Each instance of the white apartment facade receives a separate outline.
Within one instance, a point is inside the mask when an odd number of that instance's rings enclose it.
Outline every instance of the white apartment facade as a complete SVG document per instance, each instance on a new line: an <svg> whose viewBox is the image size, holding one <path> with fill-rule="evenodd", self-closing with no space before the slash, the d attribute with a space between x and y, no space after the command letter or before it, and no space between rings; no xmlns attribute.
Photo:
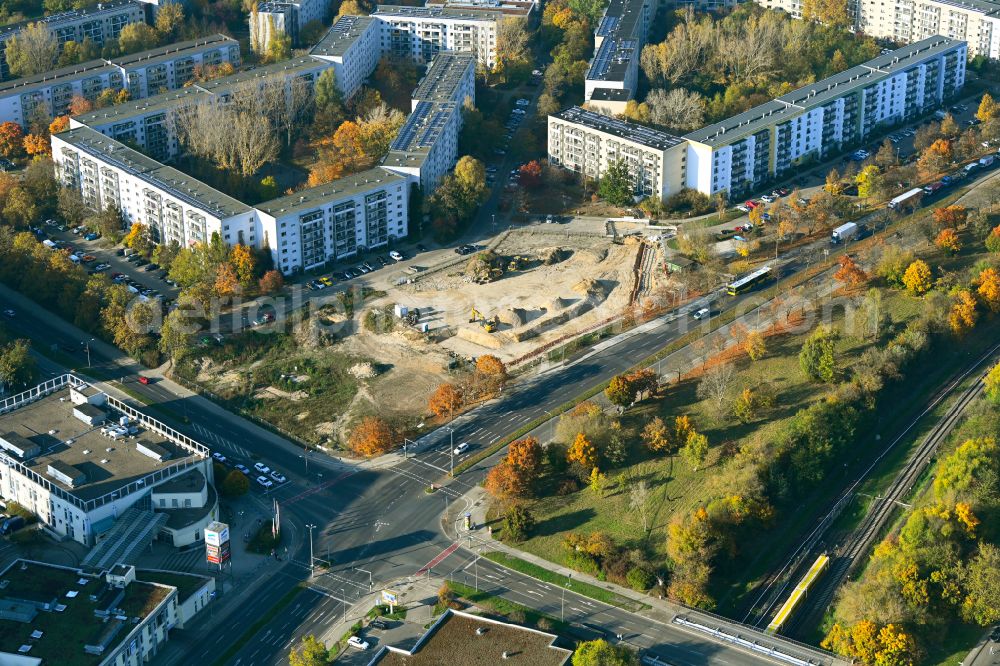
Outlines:
<svg viewBox="0 0 1000 666"><path fill-rule="evenodd" d="M0 29L0 79L11 78L5 54L6 44L9 39L18 34L30 23L43 23L61 46L70 40L81 44L85 39L89 39L99 46L104 46L107 41L117 39L124 27L129 24L143 22L147 19L143 3L132 0L112 0L80 9L65 11L34 20L29 20L7 26Z"/></svg>
<svg viewBox="0 0 1000 666"><path fill-rule="evenodd" d="M956 94L964 84L967 48L964 42L938 36L907 46L756 107L738 115L687 134L686 186L710 195L722 191L736 193L794 169L808 159L821 158L844 147L865 141L880 127L900 123L925 113Z"/></svg>
<svg viewBox="0 0 1000 666"><path fill-rule="evenodd" d="M300 45L302 28L312 21L324 22L329 4L320 0L270 0L257 4L256 10L250 13L251 48L262 53L267 47L274 33L282 33L290 36L294 45Z"/></svg>
<svg viewBox="0 0 1000 666"><path fill-rule="evenodd" d="M595 180L602 178L610 165L622 160L626 163L633 181L634 192L637 197L658 196L665 199L684 187L686 148L684 140L667 133L577 107L573 107L548 117L548 157L550 164L561 166Z"/></svg>
<svg viewBox="0 0 1000 666"><path fill-rule="evenodd" d="M110 60L96 60L34 76L0 83L0 122L14 122L26 127L36 113L41 113L50 118L65 114L73 98L78 96L93 101L105 90L128 90L131 99L142 99L166 90L174 90L181 87L195 75L197 68L229 63L236 67L240 65L239 42L219 34L201 39L190 41Z"/></svg>
<svg viewBox="0 0 1000 666"><path fill-rule="evenodd" d="M255 213L262 235L267 238L273 254L276 267L286 273L318 267L328 261L354 255L360 250L385 246L392 240L406 236L408 227L409 179L382 168L375 168L258 205Z"/></svg>
<svg viewBox="0 0 1000 666"><path fill-rule="evenodd" d="M345 99L350 99L375 70L382 55L382 26L378 19L368 16L352 16L346 15L338 18L332 27L310 51L312 57L331 63L334 70L337 85Z"/></svg>
<svg viewBox="0 0 1000 666"><path fill-rule="evenodd" d="M412 7L380 4L372 15L379 20L382 26L382 52L410 58L419 63L430 62L439 51L470 52L484 67L493 68L496 61L496 41L498 25L503 18L502 12L472 8L455 8L444 6Z"/></svg>
<svg viewBox="0 0 1000 666"><path fill-rule="evenodd" d="M982 56L995 59L1000 58L1000 4L991 0L895 0L888 2L881 0L848 0L848 10L857 31L881 39L886 39L901 43L913 43L938 35L967 42L969 57ZM796 18L802 18L802 0L756 0L764 7L783 10Z"/></svg>

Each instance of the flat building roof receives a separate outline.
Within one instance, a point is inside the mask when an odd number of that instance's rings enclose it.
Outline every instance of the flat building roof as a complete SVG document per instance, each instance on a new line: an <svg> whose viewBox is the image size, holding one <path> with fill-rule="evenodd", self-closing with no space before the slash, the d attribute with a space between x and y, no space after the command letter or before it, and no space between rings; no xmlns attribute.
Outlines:
<svg viewBox="0 0 1000 666"><path fill-rule="evenodd" d="M18 599L41 604L54 602L65 608L39 612L28 622L0 619L0 651L17 655L24 644L32 646L24 656L41 659L42 663L63 666L95 666L107 657L107 653L119 645L134 627L130 620L134 617L146 619L173 590L172 586L137 581L127 584L121 601L116 605L129 620L123 621L99 616L95 612L108 611L107 604L118 595L108 594L109 586L103 575L93 575L82 571L25 560L16 560L0 576L0 600ZM109 642L104 655L87 654L85 646L100 644L103 639Z"/></svg>
<svg viewBox="0 0 1000 666"><path fill-rule="evenodd" d="M193 458L193 454L152 430L142 427L133 440L125 437L114 440L101 433L104 426L89 426L72 414L75 406L69 399L70 389L63 388L41 399L28 403L0 416L0 431L14 432L41 447L41 455L21 463L66 492L84 500L93 499L114 491L157 470L186 459ZM152 442L174 454L169 463L161 464L138 451L136 445L141 440ZM72 486L47 473L49 465L58 470L75 471L87 478L82 484Z"/></svg>
<svg viewBox="0 0 1000 666"><path fill-rule="evenodd" d="M348 198L360 193L369 191L379 186L387 186L405 182L406 178L377 167L366 171L344 176L328 183L304 189L289 195L258 204L258 209L274 217L279 217L292 213L306 211L336 200Z"/></svg>
<svg viewBox="0 0 1000 666"><path fill-rule="evenodd" d="M421 80L411 96L412 100L444 102L453 101L460 103L464 100L456 100L454 95L474 64L473 56L467 53L439 52L430 64L425 75Z"/></svg>
<svg viewBox="0 0 1000 666"><path fill-rule="evenodd" d="M310 50L310 54L317 56L342 57L346 52L376 19L369 16L357 16L347 15L339 17L318 43Z"/></svg>
<svg viewBox="0 0 1000 666"><path fill-rule="evenodd" d="M659 150L664 150L681 144L684 140L671 134L635 123L608 116L578 107L572 107L551 116L569 123L577 124L652 148Z"/></svg>

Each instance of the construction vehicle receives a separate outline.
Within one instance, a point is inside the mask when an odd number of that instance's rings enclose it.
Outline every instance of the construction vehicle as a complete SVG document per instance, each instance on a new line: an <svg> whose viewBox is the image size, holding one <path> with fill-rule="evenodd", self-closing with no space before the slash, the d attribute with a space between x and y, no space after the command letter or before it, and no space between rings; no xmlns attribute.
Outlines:
<svg viewBox="0 0 1000 666"><path fill-rule="evenodd" d="M516 256L512 257L507 268L508 272L523 270L527 264L527 258L516 254Z"/></svg>
<svg viewBox="0 0 1000 666"><path fill-rule="evenodd" d="M497 314L489 320L485 315L474 308L472 308L472 317L469 321L469 323L474 323L479 322L480 324L486 332L491 333L495 331L499 326L499 318Z"/></svg>

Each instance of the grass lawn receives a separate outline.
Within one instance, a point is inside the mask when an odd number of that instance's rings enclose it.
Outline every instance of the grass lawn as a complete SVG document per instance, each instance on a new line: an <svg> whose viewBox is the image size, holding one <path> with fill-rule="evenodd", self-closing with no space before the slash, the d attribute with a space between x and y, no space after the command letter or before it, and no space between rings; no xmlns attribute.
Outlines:
<svg viewBox="0 0 1000 666"><path fill-rule="evenodd" d="M768 441L796 412L822 398L832 387L806 381L796 358L806 335L785 333L769 337L767 357L754 363L743 357L736 361L735 390L765 382L773 388L775 406L747 425L725 415L720 417L709 401L697 398L698 378L689 378L669 387L663 397L636 406L623 417L623 425L631 434L632 450L627 469L611 470L609 486L600 494L586 488L564 496L546 496L531 502L537 523L530 539L520 545L524 550L558 563L566 564L565 532L604 532L625 548L642 548L653 563L666 561L666 528L674 514L687 512L725 494L732 480L745 472L729 463L732 455L746 445ZM740 543L740 555L730 560L722 556L711 586L722 613L735 613L758 580L782 561L804 532L815 524L816 516L841 492L844 485L869 465L876 451L871 435L879 434L879 441L895 435L958 368L962 368L995 338L996 322L985 318L959 345L942 341L921 361L925 368L912 368L906 381L882 392L878 409L864 418L857 434L857 447L843 468L829 469L826 482L811 496L798 498L797 511L778 514L774 529L756 531ZM638 432L655 415L668 422L680 414L690 415L697 429L706 435L712 447L705 466L696 471L679 457L651 457L639 443ZM923 301L894 290L883 291L883 307L892 322L883 343L923 311ZM654 490L647 531L629 501L629 494L619 475L645 480ZM843 333L836 344L836 356L846 374L870 344ZM903 443L879 466L869 487L875 490L891 478L916 438ZM963 272L981 256L978 247L955 258L930 257L932 265ZM838 328L843 327L844 313L837 307L830 321ZM857 506L843 524L859 518Z"/></svg>
<svg viewBox="0 0 1000 666"><path fill-rule="evenodd" d="M293 336L287 333L265 334L250 332L227 339L224 345L203 347L176 366L176 372L188 382L202 386L210 391L229 408L269 424L281 432L310 444L324 443L328 438L324 426L335 422L348 408L359 389L358 381L347 371L354 365L364 360L324 347L313 349L298 345Z"/></svg>
<svg viewBox="0 0 1000 666"><path fill-rule="evenodd" d="M508 554L503 552L490 552L482 554L485 558L511 569L533 577L539 580L564 588L605 603L635 612L648 608L645 604L623 597L606 589L577 580L570 580L560 574Z"/></svg>

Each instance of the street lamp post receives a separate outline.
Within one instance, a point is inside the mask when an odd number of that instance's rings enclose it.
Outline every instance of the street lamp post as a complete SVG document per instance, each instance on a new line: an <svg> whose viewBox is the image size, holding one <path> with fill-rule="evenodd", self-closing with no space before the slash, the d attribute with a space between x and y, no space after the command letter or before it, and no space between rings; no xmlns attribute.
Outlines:
<svg viewBox="0 0 1000 666"><path fill-rule="evenodd" d="M305 470L306 478L308 479L309 474L308 467L308 449L305 449L303 454L299 456L299 457L304 459L305 463Z"/></svg>
<svg viewBox="0 0 1000 666"><path fill-rule="evenodd" d="M310 578L314 578L314 567L313 544L313 531L317 526L313 524L308 524L305 526L309 529L310 541Z"/></svg>
<svg viewBox="0 0 1000 666"><path fill-rule="evenodd" d="M450 476L454 477L454 440L453 436L454 432L452 427L449 425L450 447L449 445L450 457Z"/></svg>
<svg viewBox="0 0 1000 666"><path fill-rule="evenodd" d="M343 606L342 623L346 621L346 600L345 589L341 587L341 599Z"/></svg>
<svg viewBox="0 0 1000 666"><path fill-rule="evenodd" d="M91 339L87 341L85 346L87 355L88 363L88 368L92 367L91 366L91 361L90 342L94 342L94 339Z"/></svg>
<svg viewBox="0 0 1000 666"><path fill-rule="evenodd" d="M567 575L567 582L566 586L562 587L561 615L561 621L564 621L565 594L566 588L570 586L571 574Z"/></svg>

